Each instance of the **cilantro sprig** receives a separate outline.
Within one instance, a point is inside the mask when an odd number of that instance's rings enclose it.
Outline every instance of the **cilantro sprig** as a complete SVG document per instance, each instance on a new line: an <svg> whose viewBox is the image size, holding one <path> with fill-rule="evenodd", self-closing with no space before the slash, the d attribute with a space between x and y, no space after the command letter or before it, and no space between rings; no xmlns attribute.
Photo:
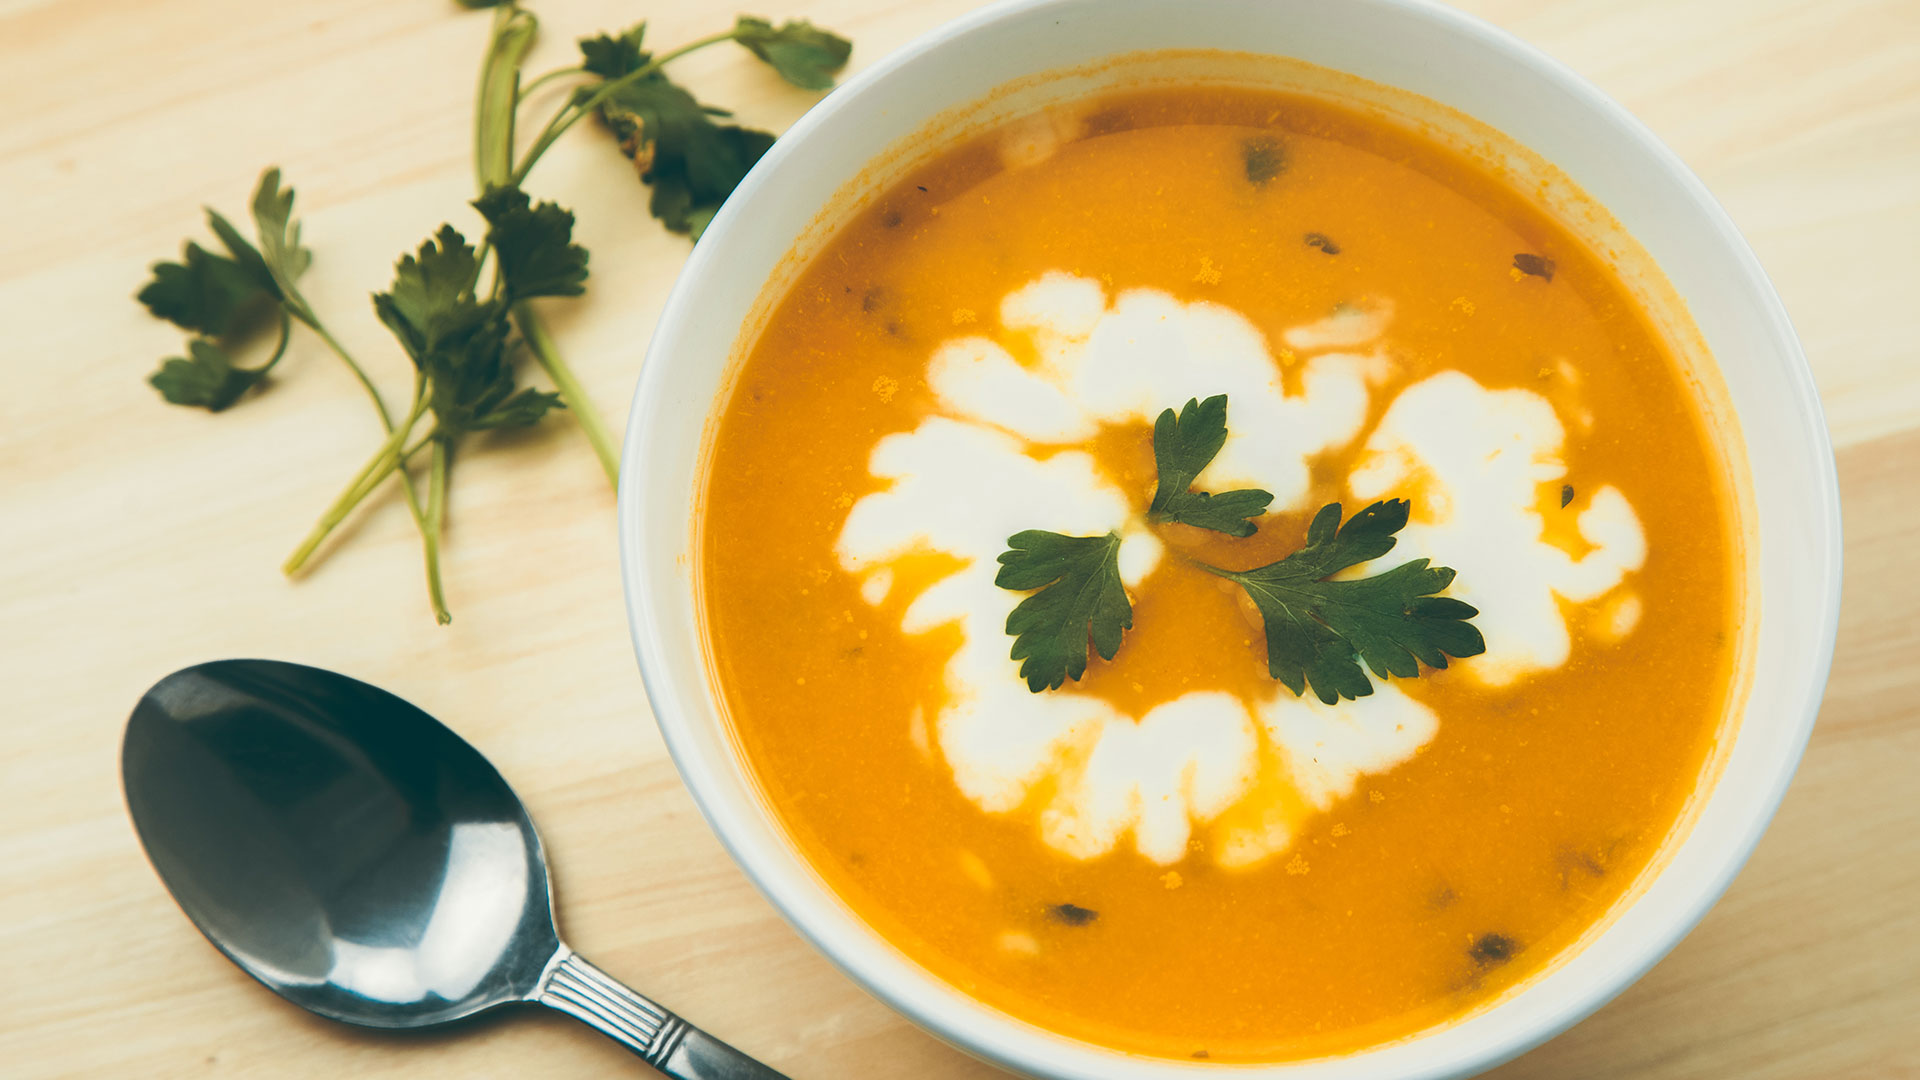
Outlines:
<svg viewBox="0 0 1920 1080"><path fill-rule="evenodd" d="M1034 692L1061 687L1067 679L1080 680L1088 666L1088 640L1103 659L1113 659L1125 631L1132 627L1132 609L1119 573L1117 558L1122 539L1112 532L1103 536L1078 537L1031 529L1009 538L1010 550L1001 554L995 584L1011 590L1037 590L1018 604L1006 621L1006 632L1015 637L1011 658L1022 661L1020 673Z"/></svg>
<svg viewBox="0 0 1920 1080"><path fill-rule="evenodd" d="M612 435L546 329L534 301L581 295L588 275L588 252L571 240L574 214L552 202L536 202L524 191L527 176L560 135L589 114L602 119L653 191L650 210L669 229L696 237L773 139L771 134L713 121L726 112L700 103L665 75L666 63L711 44L735 40L795 87L826 90L851 54L849 42L801 20L776 25L744 15L730 29L653 56L641 48L644 26L580 41L583 62L523 81L523 65L539 30L535 16L511 0L457 0L465 8L493 8L491 33L482 59L474 112L474 203L486 229L477 247L449 223L397 263L392 286L374 297L375 313L414 367L413 391L404 410L393 411L364 367L345 349L297 287L311 260L278 168L266 170L252 198L253 240L210 208L206 217L220 249L188 241L178 262L159 262L136 297L150 312L192 334L182 354L165 359L149 380L167 402L220 412L267 386L270 373L288 353L295 323L309 327L352 372L371 398L385 438L282 567L289 576L302 571L338 524L395 477L422 537L430 599L438 621L450 621L439 570L449 477L457 446L471 433L536 424L555 408L573 415L610 481L616 483L618 455ZM516 159L518 121L541 86L572 82L573 88ZM551 392L520 385L518 356L529 353L555 386ZM249 365L238 359L270 326L278 331L270 356ZM416 488L415 461L425 454L425 502Z"/></svg>
<svg viewBox="0 0 1920 1080"><path fill-rule="evenodd" d="M1478 609L1441 594L1454 580L1455 571L1420 558L1367 578L1336 578L1341 572L1387 555L1410 518L1410 504L1403 499L1372 503L1343 524L1341 503L1326 504L1311 519L1305 546L1277 561L1242 572L1193 561L1195 566L1238 584L1261 612L1271 675L1299 697L1310 688L1327 705L1372 694L1367 668L1377 677L1417 678L1422 664L1436 669L1486 650L1481 632L1469 623ZM1030 529L1010 537L995 584L1014 591L1034 590L1010 613L1005 631L1015 638L1011 654L1032 692L1056 689L1086 673L1089 646L1110 661L1132 625L1132 605L1118 571L1119 534L1086 537ZM1156 421L1153 440L1158 476L1148 520L1192 525L1240 537L1250 536L1273 496L1250 488L1217 494L1190 491L1191 484L1226 444L1226 398L1222 395L1164 411Z"/></svg>

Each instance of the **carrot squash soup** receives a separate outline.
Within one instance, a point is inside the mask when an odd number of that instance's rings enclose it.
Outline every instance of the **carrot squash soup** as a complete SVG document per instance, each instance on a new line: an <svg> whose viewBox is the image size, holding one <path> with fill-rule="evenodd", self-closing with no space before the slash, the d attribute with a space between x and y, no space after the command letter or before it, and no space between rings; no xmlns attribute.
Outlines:
<svg viewBox="0 0 1920 1080"><path fill-rule="evenodd" d="M976 999L1063 1035L1142 1054L1223 1062L1270 1061L1358 1050L1462 1015L1542 968L1606 915L1674 830L1709 758L1731 692L1739 566L1728 482L1697 389L1619 274L1514 182L1434 138L1316 96L1191 85L1119 91L973 133L863 201L789 280L745 352L710 446L699 568L710 645L738 745L790 836L844 901L899 950Z"/></svg>

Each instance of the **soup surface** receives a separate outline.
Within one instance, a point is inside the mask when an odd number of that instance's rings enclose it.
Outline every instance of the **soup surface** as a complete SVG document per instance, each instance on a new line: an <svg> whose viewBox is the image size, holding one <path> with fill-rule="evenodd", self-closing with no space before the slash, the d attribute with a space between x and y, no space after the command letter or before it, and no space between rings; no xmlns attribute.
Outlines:
<svg viewBox="0 0 1920 1080"><path fill-rule="evenodd" d="M1731 683L1736 558L1721 466L1690 384L1614 272L1521 192L1435 141L1318 99L1253 89L1132 90L1027 118L948 148L857 209L793 279L744 358L711 449L701 545L704 614L731 723L767 798L809 860L855 911L911 958L981 1001L1065 1035L1148 1055L1248 1062L1342 1052L1400 1037L1460 1014L1544 966L1619 900L1674 826L1711 750ZM1263 620L1245 592L1201 564L1243 571L1295 552L1316 509L1406 498L1412 520L1368 575L1422 556L1459 571L1447 594L1475 605L1486 652L1329 706L1270 677ZM1057 690L1030 691L1004 623L1026 594L994 585L1010 536L1027 529L1114 536L1133 621L1116 653ZM1263 488L1275 498L1250 538L1148 519L1157 476L1152 424L1162 410L1224 393L1228 438L1195 489Z"/></svg>

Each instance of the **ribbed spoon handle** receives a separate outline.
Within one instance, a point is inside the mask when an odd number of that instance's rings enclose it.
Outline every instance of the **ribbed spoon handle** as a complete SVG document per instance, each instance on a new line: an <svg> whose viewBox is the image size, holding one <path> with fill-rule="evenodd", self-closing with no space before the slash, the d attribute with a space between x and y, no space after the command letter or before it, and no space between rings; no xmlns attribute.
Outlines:
<svg viewBox="0 0 1920 1080"><path fill-rule="evenodd" d="M667 1009L638 994L563 946L563 953L551 964L533 1000L571 1015L627 1046L648 1064L673 1080L788 1080L784 1076L690 1024Z"/></svg>

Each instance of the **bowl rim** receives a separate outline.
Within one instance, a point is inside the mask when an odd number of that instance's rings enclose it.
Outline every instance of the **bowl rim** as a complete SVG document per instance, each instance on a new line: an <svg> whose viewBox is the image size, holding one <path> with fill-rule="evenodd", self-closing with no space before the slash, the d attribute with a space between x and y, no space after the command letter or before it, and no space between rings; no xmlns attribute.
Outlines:
<svg viewBox="0 0 1920 1080"><path fill-rule="evenodd" d="M623 444L618 514L623 586L633 644L654 718L688 792L736 864L796 931L856 983L925 1030L966 1052L1018 1073L1090 1080L1219 1073L1224 1065L1137 1056L1058 1035L971 999L910 960L847 909L794 851L764 851L741 818L763 814L720 793L716 772L745 766L707 754L692 734L677 673L668 656L653 594L677 586L654 567L673 564L679 552L655 552L640 524L654 481L644 448L666 401L660 388L679 328L704 280L719 271L722 244L697 243L664 303L637 382ZM1427 22L1441 32L1464 37L1553 82L1633 141L1679 190L1711 229L1729 267L1764 308L1764 335L1785 355L1797 436L1813 455L1813 481L1820 495L1810 542L1821 558L1812 568L1823 604L1800 700L1771 706L1786 718L1763 793L1735 841L1716 851L1710 872L1647 934L1554 1009L1509 1025L1500 1035L1448 1057L1408 1060L1396 1076L1437 1080L1490 1069L1543 1043L1599 1009L1651 969L1704 917L1742 868L1778 809L1808 743L1829 675L1839 616L1842 553L1839 490L1832 445L1817 387L1783 304L1747 242L1701 180L1643 122L1572 69L1503 29L1432 0L1349 0ZM852 76L795 122L746 177L707 227L711 240L724 235L770 187L785 161L843 106L949 42L1035 11L1082 6L1088 0L998 0L930 29ZM1414 1046L1465 1021L1455 1019L1400 1040L1334 1058L1223 1067L1246 1075L1382 1075L1376 1072L1315 1071L1328 1063L1373 1061L1386 1051ZM1510 1000L1524 1000L1540 985L1538 976ZM1467 1018L1496 1015L1507 1002L1467 1014ZM1645 893L1625 903L1638 908ZM1568 948L1590 949L1591 939Z"/></svg>

